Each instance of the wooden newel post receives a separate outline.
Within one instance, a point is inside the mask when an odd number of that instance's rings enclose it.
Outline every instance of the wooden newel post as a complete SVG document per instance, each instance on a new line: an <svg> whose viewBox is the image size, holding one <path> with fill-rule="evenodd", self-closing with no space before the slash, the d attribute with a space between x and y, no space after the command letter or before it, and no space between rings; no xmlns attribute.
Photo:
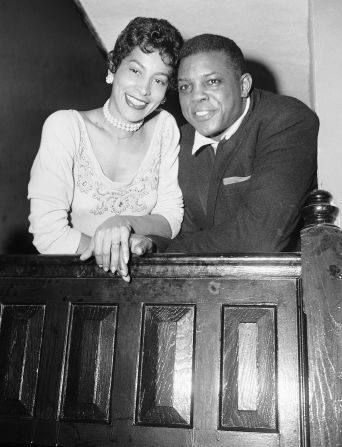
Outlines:
<svg viewBox="0 0 342 447"><path fill-rule="evenodd" d="M332 197L327 191L317 190L310 195L306 206L303 210L305 225L301 233L303 291L304 311L307 317L307 337L308 353L309 387L310 437L311 447L337 447L342 446L342 230L334 224L338 209L331 204Z"/></svg>

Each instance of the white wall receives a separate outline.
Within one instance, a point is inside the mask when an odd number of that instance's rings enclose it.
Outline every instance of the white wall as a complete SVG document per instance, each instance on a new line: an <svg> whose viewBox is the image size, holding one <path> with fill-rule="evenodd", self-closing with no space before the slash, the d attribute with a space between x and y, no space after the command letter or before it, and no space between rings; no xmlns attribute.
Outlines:
<svg viewBox="0 0 342 447"><path fill-rule="evenodd" d="M130 19L140 15L167 19L179 29L185 38L204 32L208 32L226 35L234 40L242 49L247 57L265 65L274 77L279 92L294 96L311 106L310 87L310 68L308 34L308 0L302 0L146 0L81 0L81 3L107 50L112 49L118 34L126 25Z"/></svg>
<svg viewBox="0 0 342 447"><path fill-rule="evenodd" d="M234 39L244 52L247 58L263 64L275 78L279 93L295 96L313 108L320 118L319 149L318 162L319 166L318 179L320 188L326 189L333 194L335 204L342 210L342 90L340 84L342 77L342 0L146 0L79 0L84 8L107 50L111 49L118 34L130 19L139 15L166 18L180 30L185 38L204 32L223 34Z"/></svg>
<svg viewBox="0 0 342 447"><path fill-rule="evenodd" d="M342 203L342 91L341 87L342 71L342 0L311 0L312 22L312 60L314 95L314 107L320 119L319 146L318 164L319 168L319 186L331 192L335 203L340 208L339 224L341 223Z"/></svg>

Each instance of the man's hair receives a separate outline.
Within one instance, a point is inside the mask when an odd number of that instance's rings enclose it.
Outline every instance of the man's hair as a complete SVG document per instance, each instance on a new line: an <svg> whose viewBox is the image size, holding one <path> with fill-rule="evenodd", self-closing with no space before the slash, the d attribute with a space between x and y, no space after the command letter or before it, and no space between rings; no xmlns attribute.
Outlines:
<svg viewBox="0 0 342 447"><path fill-rule="evenodd" d="M172 68L169 85L172 88L176 88L176 74L178 66L180 49L183 43L183 38L178 30L166 20L162 19L142 17L137 17L132 19L119 35L115 43L113 50L109 52L107 64L110 71L115 73L123 60L137 47L145 53L151 53L157 50L163 61Z"/></svg>
<svg viewBox="0 0 342 447"><path fill-rule="evenodd" d="M234 41L224 36L212 34L200 34L186 41L183 46L180 53L180 60L192 55L217 51L225 52L229 66L227 67L235 70L240 77L246 71L245 66L245 61L244 56L241 50Z"/></svg>

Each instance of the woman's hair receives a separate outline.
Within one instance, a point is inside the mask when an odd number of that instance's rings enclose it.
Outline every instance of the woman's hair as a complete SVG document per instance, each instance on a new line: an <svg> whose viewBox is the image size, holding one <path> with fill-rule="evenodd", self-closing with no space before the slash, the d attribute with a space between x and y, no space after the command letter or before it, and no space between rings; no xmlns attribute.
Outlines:
<svg viewBox="0 0 342 447"><path fill-rule="evenodd" d="M181 50L180 59L199 53L206 53L216 51L220 51L225 53L229 65L228 68L232 69L240 76L246 71L244 55L241 50L234 41L224 36L212 34L201 34L190 39L185 42Z"/></svg>
<svg viewBox="0 0 342 447"><path fill-rule="evenodd" d="M124 58L126 58L137 46L145 53L150 53L158 51L164 63L168 65L172 68L169 85L170 88L176 89L176 79L179 60L179 53L183 42L183 38L178 30L166 20L154 18L136 17L128 23L128 24L119 35L114 46L113 50L108 53L108 66L109 70L115 73Z"/></svg>

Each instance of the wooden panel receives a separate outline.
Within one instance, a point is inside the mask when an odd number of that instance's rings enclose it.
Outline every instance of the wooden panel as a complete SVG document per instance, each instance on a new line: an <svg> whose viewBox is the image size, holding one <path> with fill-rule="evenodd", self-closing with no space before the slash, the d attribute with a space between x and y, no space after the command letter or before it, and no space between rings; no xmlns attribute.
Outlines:
<svg viewBox="0 0 342 447"><path fill-rule="evenodd" d="M342 441L342 284L342 233L340 228L326 225L303 229L302 234L303 278L304 302L304 310L307 316L308 350L309 384L310 429L310 436L313 447L342 447Z"/></svg>
<svg viewBox="0 0 342 447"><path fill-rule="evenodd" d="M245 279L234 280L218 279L191 279L135 278L129 285L115 278L84 279L61 279L58 286L59 296L62 289L74 303L87 301L92 303L96 300L103 304L115 301L119 307L115 372L112 406L111 424L82 423L62 421L57 426L57 443L64 446L73 446L83 441L95 446L108 447L112 445L139 447L172 447L176 446L223 447L231 445L235 447L277 447L281 446L292 447L300 445L298 416L299 398L298 394L297 307L297 280L282 279L264 281ZM220 347L222 303L231 303L235 306L276 307L278 319L279 379L281 394L279 406L279 433L218 430L220 370ZM135 425L134 421L135 415L137 373L143 302L163 307L162 302L176 306L196 305L196 338L195 373L193 385L194 393L194 407L192 428L177 426Z"/></svg>
<svg viewBox="0 0 342 447"><path fill-rule="evenodd" d="M72 305L70 330L69 336L61 406L59 415L61 419L84 420L103 422L108 422L110 417L110 405L112 382L116 325L117 305Z"/></svg>
<svg viewBox="0 0 342 447"><path fill-rule="evenodd" d="M276 407L276 390L275 373L276 369L275 322L275 309L271 307L267 308L248 306L223 306L223 318L221 380L220 429L232 430L236 429L277 432Z"/></svg>
<svg viewBox="0 0 342 447"><path fill-rule="evenodd" d="M21 421L14 419L5 441L32 441L40 445L61 445L68 447L84 444L100 447L120 446L145 447L213 447L290 447L299 446L299 419L297 326L297 279L292 275L300 270L299 257L219 257L157 256L132 261L132 281L130 285L96 268L92 262L81 263L72 257L63 257L55 264L55 257L38 257L31 263L14 259L7 269L0 259L0 293L4 290L3 303L20 302L25 293L37 303L47 303L45 336L42 353L44 357L38 383L36 418L31 424L21 438L15 435L15 427L22 428ZM277 314L279 359L277 368L279 399L278 430L258 428L253 433L246 428L222 429L219 425L221 410L219 398L221 382L220 362L223 314L222 309L229 306L233 308L274 310ZM236 380L245 385L238 396L237 405L240 412L256 412L259 404L259 363L258 348L263 339L264 318L241 320L236 326L238 342ZM100 328L103 321L107 324L108 334L105 338L110 345L102 350L112 350L112 356L102 360L98 355L102 334ZM1 421L1 439L9 418ZM153 372L152 380L146 379L146 371ZM245 375L245 364L250 369L249 380ZM103 382L105 393L96 394Z"/></svg>
<svg viewBox="0 0 342 447"><path fill-rule="evenodd" d="M240 323L238 326L238 376L237 380L238 392L238 410L247 411L257 411L258 401L258 371L257 354L258 332L258 327L256 323Z"/></svg>
<svg viewBox="0 0 342 447"><path fill-rule="evenodd" d="M191 399L192 387L193 364L194 314L194 306L179 305L173 306L144 305L141 353L140 358L139 379L136 418L136 424L141 425L174 426L190 427L192 423L192 403Z"/></svg>
<svg viewBox="0 0 342 447"><path fill-rule="evenodd" d="M1 311L0 352L0 416L14 416L33 417L36 395L43 327L45 306L41 305L2 305Z"/></svg>

